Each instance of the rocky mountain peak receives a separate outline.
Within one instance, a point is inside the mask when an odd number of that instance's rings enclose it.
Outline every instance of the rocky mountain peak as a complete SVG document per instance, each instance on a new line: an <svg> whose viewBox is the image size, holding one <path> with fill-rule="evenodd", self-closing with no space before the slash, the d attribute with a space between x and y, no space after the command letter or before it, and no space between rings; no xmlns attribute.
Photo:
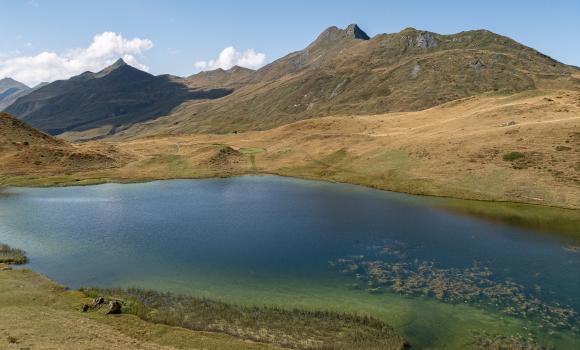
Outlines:
<svg viewBox="0 0 580 350"><path fill-rule="evenodd" d="M124 72L131 71L136 71L140 72L144 74L149 74L127 64L122 58L117 59L113 64L94 74L89 72L87 74L87 78L101 78L106 76L113 72L121 70Z"/></svg>
<svg viewBox="0 0 580 350"><path fill-rule="evenodd" d="M323 31L315 41L310 45L321 43L339 42L345 39L351 39L368 40L369 36L356 24L351 24L344 29L341 29L335 26L330 27Z"/></svg>
<svg viewBox="0 0 580 350"><path fill-rule="evenodd" d="M129 65L121 58L120 58L116 61L109 67L112 68L114 68L113 69Z"/></svg>
<svg viewBox="0 0 580 350"><path fill-rule="evenodd" d="M402 35L402 39L406 39L406 43L407 47L412 47L419 48L425 50L430 48L437 47L439 43L437 38L435 34L431 32L418 30L414 28L408 27L399 32L398 35Z"/></svg>
<svg viewBox="0 0 580 350"><path fill-rule="evenodd" d="M356 39L367 40L371 39L370 38L357 24L349 24L345 30L345 31L348 37L352 37Z"/></svg>

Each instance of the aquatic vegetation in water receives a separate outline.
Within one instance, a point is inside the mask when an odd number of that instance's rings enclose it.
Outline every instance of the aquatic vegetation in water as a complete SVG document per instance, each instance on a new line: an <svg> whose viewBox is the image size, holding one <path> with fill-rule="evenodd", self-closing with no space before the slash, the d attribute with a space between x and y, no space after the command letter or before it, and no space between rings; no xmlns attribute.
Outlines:
<svg viewBox="0 0 580 350"><path fill-rule="evenodd" d="M510 280L501 280L487 267L478 265L468 268L443 268L431 261L412 260L408 259L403 245L397 241L396 243L370 247L369 257L361 255L338 259L329 263L343 273L355 276L358 288L366 288L369 293L378 293L385 290L408 296L422 296L433 297L440 301L450 303L466 303L486 308L495 308L510 316L533 320L539 323L539 327L550 330L565 329L578 333L580 317L575 310L561 305L544 301L537 295L522 285Z"/></svg>
<svg viewBox="0 0 580 350"><path fill-rule="evenodd" d="M408 344L391 326L380 320L370 317L325 311L289 310L273 307L252 307L229 304L195 297L132 288L127 290L111 289L90 289L82 290L89 296L95 297L102 296L123 301L123 312L134 314L147 321L177 326L199 331L221 332L243 339L273 344L294 349L313 350L341 350L386 349L400 350L408 348Z"/></svg>
<svg viewBox="0 0 580 350"><path fill-rule="evenodd" d="M28 259L24 251L20 249L13 248L5 244L0 244L0 263L7 264L24 264L28 262Z"/></svg>
<svg viewBox="0 0 580 350"><path fill-rule="evenodd" d="M553 350L554 348L550 346L546 347L538 343L534 340L527 339L522 336L509 336L493 335L485 333L476 333L473 337L472 347L475 349L486 350Z"/></svg>

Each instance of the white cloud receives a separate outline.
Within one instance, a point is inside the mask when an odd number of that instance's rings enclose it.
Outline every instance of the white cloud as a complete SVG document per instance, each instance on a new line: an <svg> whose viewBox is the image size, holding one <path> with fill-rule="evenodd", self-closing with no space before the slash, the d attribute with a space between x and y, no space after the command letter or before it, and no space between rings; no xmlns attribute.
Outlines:
<svg viewBox="0 0 580 350"><path fill-rule="evenodd" d="M153 48L152 40L139 38L127 39L119 34L112 32L104 32L94 36L92 43L86 48L69 49L59 54L46 51L33 56L22 56L12 55L8 57L0 58L0 78L10 77L29 85L33 86L41 82L49 82L60 79L66 79L86 71L98 71L113 63L121 57L129 64L143 70L148 70L148 67L140 63L137 58L142 56L143 52Z"/></svg>
<svg viewBox="0 0 580 350"><path fill-rule="evenodd" d="M197 61L194 66L200 70L211 70L219 68L225 69L229 69L236 65L243 67L255 69L260 67L265 63L266 57L264 53L258 53L253 49L248 49L243 52L237 51L234 47L230 46L221 51L217 59L206 61Z"/></svg>

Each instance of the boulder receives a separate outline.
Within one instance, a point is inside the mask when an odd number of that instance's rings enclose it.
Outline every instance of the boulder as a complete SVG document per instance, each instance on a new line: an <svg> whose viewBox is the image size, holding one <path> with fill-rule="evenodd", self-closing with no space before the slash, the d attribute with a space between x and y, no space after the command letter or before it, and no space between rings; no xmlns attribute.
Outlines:
<svg viewBox="0 0 580 350"><path fill-rule="evenodd" d="M105 303L105 299L102 297L97 297L92 300L91 307L94 308L95 308Z"/></svg>
<svg viewBox="0 0 580 350"><path fill-rule="evenodd" d="M112 301L109 301L109 308L106 314L120 314L121 312L122 304L118 301L114 300L110 300Z"/></svg>

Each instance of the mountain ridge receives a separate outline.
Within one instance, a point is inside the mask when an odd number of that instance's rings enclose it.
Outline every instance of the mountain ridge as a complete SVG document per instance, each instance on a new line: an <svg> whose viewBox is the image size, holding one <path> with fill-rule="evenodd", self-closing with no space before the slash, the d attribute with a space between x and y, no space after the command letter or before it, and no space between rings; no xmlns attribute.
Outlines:
<svg viewBox="0 0 580 350"><path fill-rule="evenodd" d="M186 102L171 115L154 120L145 127L136 125L120 135L127 137L158 134L213 133L267 129L299 120L332 115L360 115L423 110L446 102L484 93L508 94L535 89L580 89L580 70L561 63L546 55L506 37L487 30L474 30L446 35L410 28L392 34L378 34L367 40L357 40L345 34L347 30L330 27L304 49L289 54L252 73L248 82L240 86L231 94L217 101Z"/></svg>
<svg viewBox="0 0 580 350"><path fill-rule="evenodd" d="M334 115L359 115L422 110L447 102L484 93L508 94L537 89L580 89L580 71L509 38L486 30L474 30L445 35L408 27L396 33L374 35L371 39L356 23L343 28L329 27L305 48L282 57L255 71L239 67L201 72L182 79L168 75L154 76L131 67L121 60L97 73L86 72L66 81L55 82L18 100L7 111L52 134L67 133L67 138L76 139L75 132L82 134L82 139L116 136L127 137L161 134L212 133L267 129L299 120ZM93 82L99 79L108 82L107 91L96 94L101 101L91 100ZM130 84L139 78L158 81L150 90L147 84ZM139 96L144 104L126 112L126 104L135 103ZM94 105L108 104L96 112ZM51 96L45 96L51 89L57 91ZM128 88L114 90L119 84ZM78 109L79 104L91 107Z"/></svg>

